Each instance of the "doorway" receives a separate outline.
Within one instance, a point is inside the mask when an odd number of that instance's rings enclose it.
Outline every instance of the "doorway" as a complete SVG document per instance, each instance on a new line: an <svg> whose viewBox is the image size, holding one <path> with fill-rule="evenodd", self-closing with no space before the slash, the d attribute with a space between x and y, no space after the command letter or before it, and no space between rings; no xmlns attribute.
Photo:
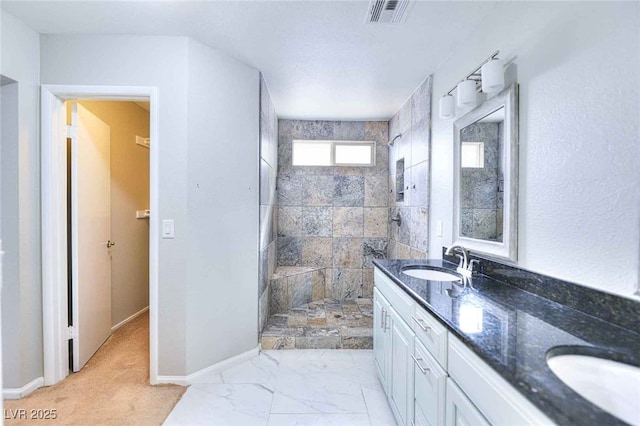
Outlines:
<svg viewBox="0 0 640 426"><path fill-rule="evenodd" d="M63 86L45 85L42 89L42 178L43 314L44 354L44 385L52 385L64 379L70 373L69 364L70 356L79 353L72 343L78 334L82 343L82 317L74 319L80 321L80 328L69 327L69 311L73 312L74 297L81 299L81 295L74 295L68 286L70 277L81 272L69 269L69 261L73 260L73 244L67 244L71 225L68 219L70 210L73 217L73 207L67 195L67 173L71 158L67 156L67 141L68 131L73 137L73 130L67 127L67 111L66 102L97 105L104 101L119 101L148 103L149 113L149 139L154 142L147 148L149 161L149 199L148 210L144 205L129 213L134 217L140 212L151 211L147 218L135 219L148 222L148 290L149 332L149 379L151 384L157 383L157 341L158 245L157 224L158 198L158 153L159 131L157 100L157 89L152 87ZM131 314L129 306L116 315L110 308L109 331L103 331L103 336L122 323L144 312L144 308ZM112 255L119 242L110 238L104 241L103 250ZM115 246L105 247L115 242Z"/></svg>
<svg viewBox="0 0 640 426"><path fill-rule="evenodd" d="M68 132L67 145L67 205L69 277L68 289L69 325L72 337L69 341L70 371L78 373L114 331L148 311L149 299L149 109L148 102L70 100L66 102Z"/></svg>

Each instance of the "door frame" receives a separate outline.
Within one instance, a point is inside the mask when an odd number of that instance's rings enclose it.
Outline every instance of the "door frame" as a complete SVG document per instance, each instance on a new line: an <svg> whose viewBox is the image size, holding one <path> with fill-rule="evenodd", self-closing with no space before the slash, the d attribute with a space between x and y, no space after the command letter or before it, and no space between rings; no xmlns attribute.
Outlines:
<svg viewBox="0 0 640 426"><path fill-rule="evenodd" d="M150 101L150 195L149 270L149 320L150 342L150 384L157 384L158 373L158 287L159 221L158 215L159 209L158 173L159 169L159 98L158 87L132 86L41 85L41 180L42 278L44 385L50 386L64 379L69 373L68 321L67 220L67 168L66 147L67 131L65 101L70 100L117 101Z"/></svg>

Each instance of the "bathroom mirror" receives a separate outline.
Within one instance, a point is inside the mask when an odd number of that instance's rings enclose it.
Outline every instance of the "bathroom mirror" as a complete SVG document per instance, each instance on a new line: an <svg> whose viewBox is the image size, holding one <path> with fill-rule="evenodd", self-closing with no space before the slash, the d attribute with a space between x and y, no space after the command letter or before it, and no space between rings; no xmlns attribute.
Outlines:
<svg viewBox="0 0 640 426"><path fill-rule="evenodd" d="M517 258L518 135L518 86L515 83L454 122L454 207L453 230L454 244L459 244L471 250L494 257L515 262Z"/></svg>

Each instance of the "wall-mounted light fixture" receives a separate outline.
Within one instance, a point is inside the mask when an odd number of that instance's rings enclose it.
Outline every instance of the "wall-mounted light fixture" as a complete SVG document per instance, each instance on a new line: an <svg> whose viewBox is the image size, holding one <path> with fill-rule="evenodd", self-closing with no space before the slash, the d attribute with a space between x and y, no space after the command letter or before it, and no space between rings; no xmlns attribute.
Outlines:
<svg viewBox="0 0 640 426"><path fill-rule="evenodd" d="M460 108L467 108L476 106L477 102L477 92L492 93L500 91L504 86L504 68L503 61L497 58L499 50L491 55L475 68L453 87L441 98L439 104L440 110L439 117L445 119L454 118L456 105ZM456 98L451 94L456 91Z"/></svg>
<svg viewBox="0 0 640 426"><path fill-rule="evenodd" d="M440 118L446 119L455 117L455 100L454 96L450 94L447 94L441 98L439 104Z"/></svg>
<svg viewBox="0 0 640 426"><path fill-rule="evenodd" d="M481 67L482 92L491 93L497 92L503 89L505 84L504 75L504 66L503 61L497 58L492 58Z"/></svg>
<svg viewBox="0 0 640 426"><path fill-rule="evenodd" d="M477 100L477 96L476 81L469 79L459 82L456 88L457 106L461 108L470 107L476 106Z"/></svg>

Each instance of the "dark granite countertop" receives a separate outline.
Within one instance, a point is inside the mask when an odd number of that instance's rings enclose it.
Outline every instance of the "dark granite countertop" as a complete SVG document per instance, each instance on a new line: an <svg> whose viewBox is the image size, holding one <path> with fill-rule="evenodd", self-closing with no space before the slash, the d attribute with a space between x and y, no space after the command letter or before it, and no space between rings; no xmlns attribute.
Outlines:
<svg viewBox="0 0 640 426"><path fill-rule="evenodd" d="M417 279L401 273L402 268L411 265L421 265L455 271L457 265L443 260L375 260L374 264L422 306L428 310L468 347L551 419L560 425L622 425L626 423L602 410L579 395L555 376L546 363L547 355L551 349L562 351L564 346L578 346L588 352L631 364L640 366L640 334L631 330L483 275L474 276L471 281L472 288L449 282L428 281Z"/></svg>

